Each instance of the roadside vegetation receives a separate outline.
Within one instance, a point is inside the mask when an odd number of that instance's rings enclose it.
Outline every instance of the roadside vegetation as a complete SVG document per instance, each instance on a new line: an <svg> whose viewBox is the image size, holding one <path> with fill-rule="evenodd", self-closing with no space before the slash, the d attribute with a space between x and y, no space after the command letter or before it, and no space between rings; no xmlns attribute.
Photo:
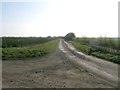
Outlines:
<svg viewBox="0 0 120 90"><path fill-rule="evenodd" d="M112 62L120 64L120 46L119 48L120 42L120 37L119 39L117 38L110 38L104 37L94 38L80 37L82 38L78 37L75 37L75 34L73 38L73 35L71 35L72 39L68 37L65 40L70 42L75 48L84 53L90 55L98 57L103 59L108 60ZM65 38L67 36L66 34Z"/></svg>
<svg viewBox="0 0 120 90"><path fill-rule="evenodd" d="M31 57L40 57L48 54L54 51L56 46L57 46L58 43L58 39L49 39L48 38L46 39L45 38L43 39L43 38L41 39L41 38L39 38L40 40L38 40L38 38L32 38L32 40L31 40L31 37L29 41L29 38L28 38L27 39L25 38L25 42L23 38L19 38L19 40L21 40L21 42L20 43L22 43L23 46L19 46L19 43L16 43L17 46L14 47L11 47L12 45L11 43L13 43L15 45L15 42L12 42L10 43L11 46L7 45L8 47L4 47L4 48L2 48L2 60L24 59L24 58L31 58ZM17 41L16 37L15 39ZM36 43L33 43L33 42L36 42ZM39 41L37 42L37 40ZM9 40L7 41L8 42ZM22 42L23 39L23 42ZM30 41L31 40L31 42ZM40 41L40 40L42 40ZM27 42L29 42L27 43ZM28 44L28 43L30 43ZM12 40L11 40L12 41ZM14 40L13 40L14 41ZM5 43L5 42L4 43ZM3 45L4 45L4 44ZM25 47L24 47L25 46Z"/></svg>
<svg viewBox="0 0 120 90"><path fill-rule="evenodd" d="M75 47L76 48L81 51L89 55L91 55L107 60L112 61L112 62L120 64L120 55L119 57L120 53L120 48L118 46L118 39L116 38L90 38L84 37L82 38L74 38L73 42L72 43Z"/></svg>

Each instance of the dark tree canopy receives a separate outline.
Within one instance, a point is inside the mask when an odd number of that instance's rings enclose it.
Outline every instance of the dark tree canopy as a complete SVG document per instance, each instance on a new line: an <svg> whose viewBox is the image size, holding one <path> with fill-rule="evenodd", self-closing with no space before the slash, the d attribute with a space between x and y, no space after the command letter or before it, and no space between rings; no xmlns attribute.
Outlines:
<svg viewBox="0 0 120 90"><path fill-rule="evenodd" d="M72 39L75 38L75 34L71 32L72 33L69 33L63 38L68 41L74 40Z"/></svg>

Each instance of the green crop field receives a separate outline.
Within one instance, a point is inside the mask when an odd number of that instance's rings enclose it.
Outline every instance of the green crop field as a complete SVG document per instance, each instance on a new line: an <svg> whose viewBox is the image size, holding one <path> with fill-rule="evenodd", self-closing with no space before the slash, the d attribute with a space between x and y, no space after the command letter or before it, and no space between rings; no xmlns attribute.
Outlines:
<svg viewBox="0 0 120 90"><path fill-rule="evenodd" d="M72 43L75 47L76 48L82 52L86 53L86 54L95 56L101 58L111 61L115 63L116 63L120 64L120 49L119 45L120 43L120 39L116 38L102 38L104 37L96 38L90 38L85 37L81 38L74 38L72 42Z"/></svg>
<svg viewBox="0 0 120 90"><path fill-rule="evenodd" d="M50 53L55 50L55 48L58 43L58 39L52 38L22 38L18 37L20 38L3 38L2 43L3 41L2 48L3 46L2 51L2 60L6 60L21 59L31 57L40 57ZM18 41L19 39L19 43Z"/></svg>
<svg viewBox="0 0 120 90"><path fill-rule="evenodd" d="M40 44L47 42L54 39L55 38L49 38L35 37L2 37L2 48L15 47L21 47L33 45Z"/></svg>

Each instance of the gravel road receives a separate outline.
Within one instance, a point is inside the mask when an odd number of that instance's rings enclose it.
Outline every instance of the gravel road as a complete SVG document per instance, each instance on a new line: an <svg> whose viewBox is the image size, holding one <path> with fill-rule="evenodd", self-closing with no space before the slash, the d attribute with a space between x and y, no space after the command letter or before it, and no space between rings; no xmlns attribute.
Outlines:
<svg viewBox="0 0 120 90"><path fill-rule="evenodd" d="M56 48L55 52L52 53L43 57L40 57L22 60L7 60L2 62L2 87L5 88L112 88L117 87L117 84L109 81L109 80L99 76L100 75L94 74L94 73L79 65L79 68L78 66L75 62L68 57L75 57L79 59L81 59L75 56L71 53L63 42L60 42ZM70 55L72 56L67 56ZM66 53L67 51L67 55Z"/></svg>

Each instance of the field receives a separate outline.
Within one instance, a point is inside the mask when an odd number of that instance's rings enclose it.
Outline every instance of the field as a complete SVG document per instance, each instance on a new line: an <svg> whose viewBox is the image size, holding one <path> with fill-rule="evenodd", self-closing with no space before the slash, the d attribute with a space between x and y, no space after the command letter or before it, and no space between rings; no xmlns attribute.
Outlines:
<svg viewBox="0 0 120 90"><path fill-rule="evenodd" d="M40 37L36 38L38 37L2 37L2 48L0 48L0 51L2 51L2 60L15 59L21 59L25 58L43 56L53 51L55 48L58 42L59 41L55 38L49 37L44 38ZM120 47L118 46L120 42L117 38L102 38L104 37L96 38L91 38L83 37L81 38L74 38L72 42L71 42L75 47L76 48L81 51L89 55L92 55L97 57L102 58L106 60L112 61L112 62L120 64Z"/></svg>
<svg viewBox="0 0 120 90"><path fill-rule="evenodd" d="M2 37L2 48L6 48L15 47L21 47L33 45L40 44L53 40L55 38L49 38L35 37Z"/></svg>
<svg viewBox="0 0 120 90"><path fill-rule="evenodd" d="M86 58L82 58L70 51L69 46L70 43L66 42L62 39L56 38L43 38L32 38L25 38L19 37L19 41L23 39L23 42L13 42L14 40L18 41L16 38L12 39L8 46L6 43L6 47L0 49L1 50L2 50L2 79L2 87L5 88L45 88L43 87L50 88L107 88L107 87L111 88L118 87L117 79L118 71L118 64L110 63L110 62L93 57L90 56L88 60ZM112 53L116 53L114 55L118 55L118 52L114 51L117 49L112 49L111 53L109 53L107 53L111 51L107 51L97 50L98 47L94 48L97 46L97 42L95 46L94 46L95 42L92 41L92 45L90 40L90 46L87 42L85 43L83 39L83 41L79 41L79 37L77 42L76 37L71 43L77 47L81 52L81 50L86 53L93 55L93 53L101 53L97 55L100 55L104 53L107 54L112 55L113 59L114 57ZM5 41L6 39L3 39L4 43ZM87 54L83 56L87 57ZM18 44L22 43L21 46ZM108 59L110 57L107 57L107 61ZM29 41L29 44L26 43ZM12 46L15 45L16 43L16 46ZM6 42L10 41L7 39L9 41L6 41ZM37 43L34 42L37 41ZM116 58L115 61L117 61Z"/></svg>
<svg viewBox="0 0 120 90"><path fill-rule="evenodd" d="M120 47L118 46L120 42L120 40L119 40L116 38L102 38L104 37L96 38L90 38L85 37L81 38L74 38L74 40L72 42L73 45L79 50L89 55L91 55L101 58L111 61L115 63L119 63L120 65L120 55L119 57L120 53Z"/></svg>
<svg viewBox="0 0 120 90"><path fill-rule="evenodd" d="M2 60L19 59L23 59L23 58L43 56L53 51L55 48L58 42L58 40L51 38L19 38L21 37L16 38L10 37L12 38L3 38L2 41L3 42L2 47L3 47L2 50Z"/></svg>

